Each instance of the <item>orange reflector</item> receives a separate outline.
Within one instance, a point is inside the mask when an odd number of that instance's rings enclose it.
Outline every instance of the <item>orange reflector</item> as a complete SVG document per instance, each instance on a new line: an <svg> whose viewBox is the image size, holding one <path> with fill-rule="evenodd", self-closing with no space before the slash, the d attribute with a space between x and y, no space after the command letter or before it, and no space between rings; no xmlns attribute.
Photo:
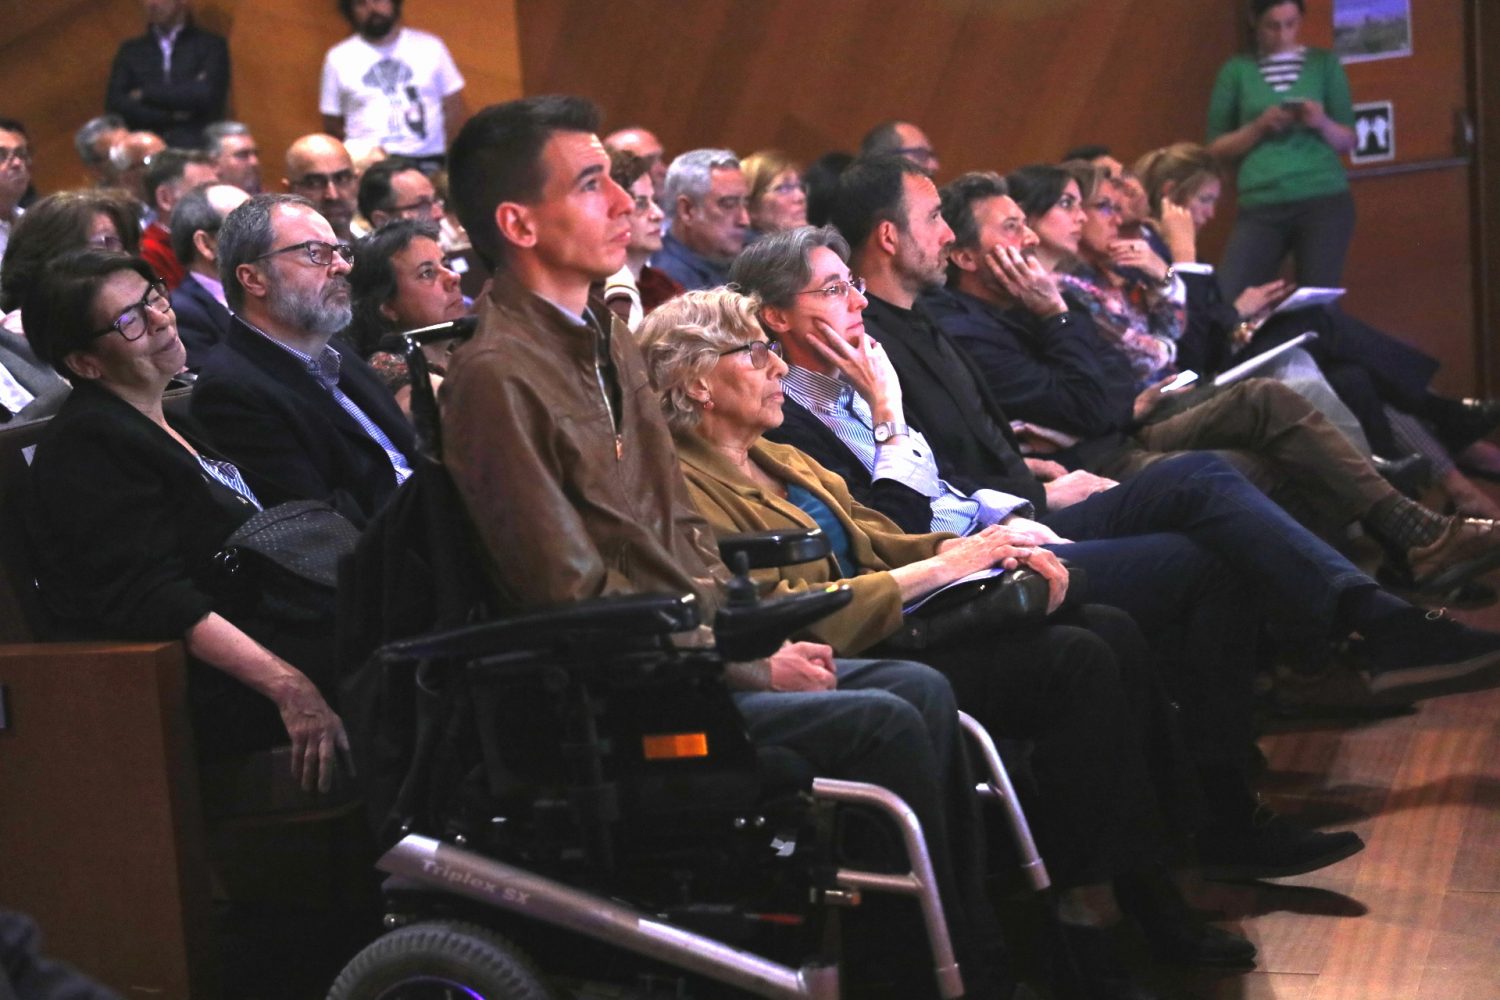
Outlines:
<svg viewBox="0 0 1500 1000"><path fill-rule="evenodd" d="M655 734L642 736L644 758L648 760L666 760L708 756L708 742L706 732L691 733Z"/></svg>

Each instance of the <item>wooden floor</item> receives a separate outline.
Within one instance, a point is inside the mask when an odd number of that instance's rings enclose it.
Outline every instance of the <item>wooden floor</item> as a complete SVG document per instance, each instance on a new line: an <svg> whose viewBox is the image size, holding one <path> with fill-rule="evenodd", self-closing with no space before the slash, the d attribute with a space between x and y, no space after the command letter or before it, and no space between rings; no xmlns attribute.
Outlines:
<svg viewBox="0 0 1500 1000"><path fill-rule="evenodd" d="M1261 949L1256 971L1238 976L1194 976L1181 983L1190 997L1214 1000L1500 1000L1500 687L1418 701L1414 714L1372 722L1310 720L1261 739L1271 767L1261 787L1276 808L1324 828L1353 828L1366 840L1366 850L1345 862L1306 876L1247 885L1209 884L1191 887L1194 900L1246 934ZM1500 606L1456 616L1473 624L1500 629ZM1493 672L1475 683L1497 683Z"/></svg>

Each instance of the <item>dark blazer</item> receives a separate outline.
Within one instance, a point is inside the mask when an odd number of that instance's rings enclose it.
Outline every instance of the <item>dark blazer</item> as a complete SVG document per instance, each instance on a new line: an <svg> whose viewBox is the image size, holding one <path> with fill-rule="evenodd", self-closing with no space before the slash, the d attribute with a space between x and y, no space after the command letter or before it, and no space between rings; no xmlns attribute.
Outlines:
<svg viewBox="0 0 1500 1000"><path fill-rule="evenodd" d="M223 37L203 30L188 21L174 43L169 80L164 78L163 57L158 41L151 31L121 43L115 57L107 87L105 109L120 114L131 128L157 132L171 147L194 148L202 146L202 128L222 118L231 73L228 46Z"/></svg>
<svg viewBox="0 0 1500 1000"><path fill-rule="evenodd" d="M1132 420L1135 378L1123 356L1099 339L1087 314L1073 311L1044 321L1021 308L1003 309L961 292L948 290L922 299L941 329L957 341L984 376L984 384L1012 417L1087 438L1128 428Z"/></svg>
<svg viewBox="0 0 1500 1000"><path fill-rule="evenodd" d="M327 502L361 528L397 488L388 454L305 368L296 358L235 318L225 340L208 355L192 392L191 411L218 448L238 466L262 503L269 505L295 499L315 499ZM348 350L342 352L339 387L410 460L416 455L413 431L388 389L364 361Z"/></svg>
<svg viewBox="0 0 1500 1000"><path fill-rule="evenodd" d="M981 488L996 489L1030 501L1039 513L1046 511L1045 488L1027 468L1005 413L984 385L983 376L957 344L934 324L919 305L913 311L900 310L871 294L865 315L866 331L883 345L900 378L907 422L922 430L933 450L942 478L965 493ZM977 402L977 407L960 403L959 395Z"/></svg>
<svg viewBox="0 0 1500 1000"><path fill-rule="evenodd" d="M38 444L31 469L32 500L27 523L41 594L66 635L156 641L178 639L213 608L212 559L230 533L255 511L251 504L207 475L187 450L121 398L89 382L76 385ZM191 440L203 440L188 421L169 414L172 425Z"/></svg>
<svg viewBox="0 0 1500 1000"><path fill-rule="evenodd" d="M783 420L781 425L766 432L764 436L771 441L793 446L845 480L852 496L863 505L879 511L910 534L930 533L932 514L930 501L921 493L904 484L891 480L872 481L870 472L859 458L826 426L815 415L788 397L782 404Z"/></svg>
<svg viewBox="0 0 1500 1000"><path fill-rule="evenodd" d="M214 298L212 294L190 274L171 294L171 304L176 318L179 337L187 349L187 367L196 371L202 367L213 348L228 336L231 318L230 312Z"/></svg>

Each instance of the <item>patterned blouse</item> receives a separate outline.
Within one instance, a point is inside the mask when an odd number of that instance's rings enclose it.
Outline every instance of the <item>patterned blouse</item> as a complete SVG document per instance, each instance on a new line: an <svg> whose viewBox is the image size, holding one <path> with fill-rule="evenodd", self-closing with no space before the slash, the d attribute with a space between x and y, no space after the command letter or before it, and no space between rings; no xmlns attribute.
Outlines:
<svg viewBox="0 0 1500 1000"><path fill-rule="evenodd" d="M1087 263L1077 261L1058 274L1060 289L1070 307L1088 311L1097 333L1128 356L1137 379L1137 388L1144 388L1175 371L1176 343L1185 329L1186 311L1184 306L1136 281L1127 281L1123 287L1115 287L1107 277Z"/></svg>

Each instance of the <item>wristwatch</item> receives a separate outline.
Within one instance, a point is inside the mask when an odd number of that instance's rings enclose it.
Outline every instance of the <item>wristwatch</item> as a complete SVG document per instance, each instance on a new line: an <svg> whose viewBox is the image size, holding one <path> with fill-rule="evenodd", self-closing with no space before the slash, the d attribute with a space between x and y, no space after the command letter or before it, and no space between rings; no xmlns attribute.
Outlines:
<svg viewBox="0 0 1500 1000"><path fill-rule="evenodd" d="M909 428L903 423L896 421L884 421L874 424L873 428L874 438L877 443L884 443L895 437L909 435Z"/></svg>

